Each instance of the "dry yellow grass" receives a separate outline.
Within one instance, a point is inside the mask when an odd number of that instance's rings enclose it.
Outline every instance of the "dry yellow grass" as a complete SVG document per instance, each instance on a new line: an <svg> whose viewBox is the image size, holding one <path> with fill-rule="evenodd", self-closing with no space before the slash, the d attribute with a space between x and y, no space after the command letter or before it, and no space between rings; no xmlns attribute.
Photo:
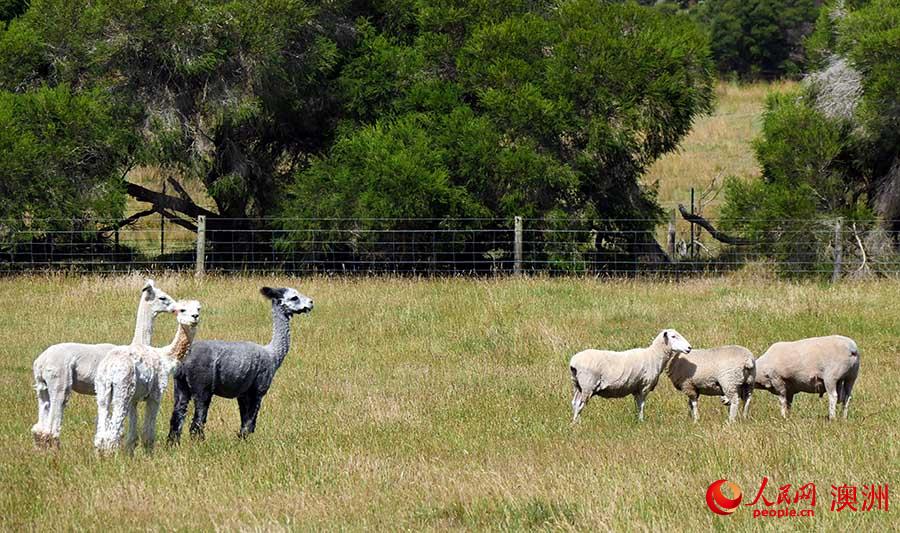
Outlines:
<svg viewBox="0 0 900 533"><path fill-rule="evenodd" d="M160 276L157 282L174 296L197 298L205 304L198 337L268 341L271 327L267 305L257 293L259 285L293 285L317 301L312 315L296 318L292 350L263 403L257 432L245 443L235 438L239 422L236 402L218 398L212 403L205 442L185 441L179 449L158 448L154 454L98 460L90 448L96 410L94 397L74 395L63 428L63 449L57 453L35 453L29 432L36 412L30 374L31 362L46 345L66 340L101 341L130 338L139 276L106 278L24 277L0 279L0 361L4 408L0 414L0 530L125 529L410 529L415 530L540 528L686 531L720 529L890 530L894 512L831 513L830 484L897 483L900 470L900 402L897 281L876 281L833 286L762 281L749 276L673 283L578 279L432 280L244 277L195 279L188 276ZM849 422L827 423L825 401L808 394L796 399L794 418L782 422L774 396L757 391L751 420L726 426L724 410L714 397L701 400L701 423L689 423L685 399L663 378L648 400L646 423L637 424L631 399L591 401L577 426L570 425L568 357L589 345L619 349L646 344L664 325L678 328L696 347L738 342L760 354L771 341L838 332L857 338L862 351L862 365ZM725 476L752 498L764 475L770 478L767 497L774 501L777 485L817 483L816 518L753 520L747 507L726 518L708 512L703 498L709 483ZM159 320L156 343L164 343L175 330L170 316ZM172 400L167 392L157 433L165 435Z"/></svg>
<svg viewBox="0 0 900 533"><path fill-rule="evenodd" d="M690 206L690 190L693 186L699 195L715 178L720 182L724 177L733 176L749 179L758 178L760 171L750 143L760 130L762 113L766 95L773 91L785 91L795 87L795 82L740 84L721 82L716 89L717 104L714 113L697 120L692 130L682 142L679 150L658 160L643 178L643 183L650 185L658 183L658 201L667 210L677 207L678 202ZM719 195L703 212L707 215L716 215L722 199Z"/></svg>

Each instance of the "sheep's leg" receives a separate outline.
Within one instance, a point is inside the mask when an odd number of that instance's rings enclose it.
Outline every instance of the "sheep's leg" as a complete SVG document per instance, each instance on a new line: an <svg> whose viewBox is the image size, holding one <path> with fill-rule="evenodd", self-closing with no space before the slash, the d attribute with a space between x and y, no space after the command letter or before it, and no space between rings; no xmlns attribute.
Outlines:
<svg viewBox="0 0 900 533"><path fill-rule="evenodd" d="M828 380L825 384L826 393L828 394L829 407L828 412L828 416L829 420L833 420L836 415L836 407L838 399L838 394L837 383L833 380Z"/></svg>
<svg viewBox="0 0 900 533"><path fill-rule="evenodd" d="M743 414L743 418L745 419L749 418L750 409L750 405L752 397L752 390L748 393L747 393L744 399Z"/></svg>
<svg viewBox="0 0 900 533"><path fill-rule="evenodd" d="M694 422L699 422L698 398L695 396L688 396L688 403L690 414Z"/></svg>
<svg viewBox="0 0 900 533"><path fill-rule="evenodd" d="M843 407L842 418L847 419L849 410L849 406L852 395L852 391L855 381L856 377L855 375L845 379L843 386Z"/></svg>
<svg viewBox="0 0 900 533"><path fill-rule="evenodd" d="M152 451L155 443L156 435L156 423L160 405L160 397L151 396L147 399L145 408L142 434L141 437L143 449L148 453Z"/></svg>
<svg viewBox="0 0 900 533"><path fill-rule="evenodd" d="M779 394L779 399L781 406L781 414L783 418L787 419L790 413L793 399L793 394L782 393L784 394Z"/></svg>
<svg viewBox="0 0 900 533"><path fill-rule="evenodd" d="M211 399L211 391L205 391L194 396L194 406L195 410L190 429L191 436L201 440L205 438L204 431L204 427L206 422L208 410Z"/></svg>
<svg viewBox="0 0 900 533"><path fill-rule="evenodd" d="M642 392L638 392L633 394L638 412L638 420L643 423L644 420L644 406L646 398L646 394Z"/></svg>
<svg viewBox="0 0 900 533"><path fill-rule="evenodd" d="M739 395L736 393L732 393L729 398L729 417L728 419L729 423L734 422L737 417L740 407Z"/></svg>
<svg viewBox="0 0 900 533"><path fill-rule="evenodd" d="M174 403L172 415L170 421L170 431L168 435L167 441L169 445L178 444L182 430L185 417L191 397L190 390L186 382L176 378L174 381Z"/></svg>

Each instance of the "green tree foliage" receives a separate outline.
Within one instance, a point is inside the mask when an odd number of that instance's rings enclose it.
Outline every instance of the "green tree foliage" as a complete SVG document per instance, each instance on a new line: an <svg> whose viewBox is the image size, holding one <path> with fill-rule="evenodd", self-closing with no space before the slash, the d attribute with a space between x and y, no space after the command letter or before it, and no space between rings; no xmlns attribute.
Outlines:
<svg viewBox="0 0 900 533"><path fill-rule="evenodd" d="M7 22L17 17L26 11L28 4L28 0L0 0L0 27L5 26Z"/></svg>
<svg viewBox="0 0 900 533"><path fill-rule="evenodd" d="M350 216L373 219L396 214L421 217L566 217L584 220L609 217L654 219L660 213L651 192L639 187L638 176L661 155L675 148L697 115L709 110L712 98L711 68L704 33L686 18L670 16L637 5L579 0L557 4L528 2L417 2L412 12L387 8L357 25L361 43L338 78L346 114L333 148L296 174L283 212L293 217ZM291 229L304 229L303 223L291 222Z"/></svg>
<svg viewBox="0 0 900 533"><path fill-rule="evenodd" d="M93 219L106 219L121 216L125 198L121 172L135 143L132 135L117 126L126 111L115 107L104 92L95 90L76 93L66 84L51 88L42 87L24 94L0 93L0 191L0 231L27 229L34 231L69 228L72 222L81 227Z"/></svg>
<svg viewBox="0 0 900 533"><path fill-rule="evenodd" d="M269 0L261 2L184 2L173 0L126 2L74 0L34 0L26 13L13 22L0 41L0 89L20 91L66 83L79 91L103 87L120 103L140 109L143 113L122 127L144 134L144 149L134 157L140 162L178 168L183 174L202 180L223 216L263 215L273 207L279 179L307 153L317 152L328 142L335 108L328 76L333 76L339 55L337 40L342 37L341 3L329 3L328 9L295 0Z"/></svg>
<svg viewBox="0 0 900 533"><path fill-rule="evenodd" d="M768 245L768 251L781 257L818 253L831 238L822 228L839 218L870 227L878 214L892 230L900 213L890 210L899 207L897 175L890 170L900 164L900 95L897 88L897 74L900 70L900 6L889 0L875 0L854 10L843 4L828 7L833 12L819 19L830 34L819 29L810 40L821 68L812 74L797 91L769 97L761 134L754 147L762 168L763 180L755 183L731 179L726 188L726 205L723 211L726 225Z"/></svg>
<svg viewBox="0 0 900 533"><path fill-rule="evenodd" d="M802 72L805 61L804 40L813 30L817 15L817 3L813 0L715 0L701 3L695 11L697 17L709 27L712 53L720 72L724 74L733 73L745 78L791 76L796 77Z"/></svg>

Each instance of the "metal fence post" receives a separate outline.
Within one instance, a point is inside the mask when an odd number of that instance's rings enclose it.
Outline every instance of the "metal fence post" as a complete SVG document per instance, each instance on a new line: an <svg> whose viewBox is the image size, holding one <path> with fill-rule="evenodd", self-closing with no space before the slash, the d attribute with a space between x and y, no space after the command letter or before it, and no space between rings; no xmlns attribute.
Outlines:
<svg viewBox="0 0 900 533"><path fill-rule="evenodd" d="M523 220L521 216L515 216L514 221L514 272L517 276L522 273L523 247Z"/></svg>
<svg viewBox="0 0 900 533"><path fill-rule="evenodd" d="M195 275L200 276L205 275L205 265L206 225L206 215L199 215L197 221L196 259Z"/></svg>
<svg viewBox="0 0 900 533"><path fill-rule="evenodd" d="M834 237L834 263L832 279L832 283L839 281L841 275L842 261L842 221L839 217L835 222Z"/></svg>

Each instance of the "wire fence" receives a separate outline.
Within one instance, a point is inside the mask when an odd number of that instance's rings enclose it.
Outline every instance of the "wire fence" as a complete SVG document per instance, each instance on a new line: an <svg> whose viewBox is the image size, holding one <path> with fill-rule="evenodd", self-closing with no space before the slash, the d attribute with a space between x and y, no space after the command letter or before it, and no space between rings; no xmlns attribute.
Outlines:
<svg viewBox="0 0 900 533"><path fill-rule="evenodd" d="M669 275L710 274L736 270L750 263L764 262L782 274L841 278L849 276L900 276L900 232L889 229L897 224L852 224L839 221L768 221L771 229L738 244L726 244L713 238L697 224L673 217L671 221L628 219L376 219L199 219L194 225L161 222L157 228L115 227L116 221L43 220L39 221L0 221L0 274L58 271L106 273L110 272L167 270L237 272L447 275L502 275L524 273L611 275Z"/></svg>

